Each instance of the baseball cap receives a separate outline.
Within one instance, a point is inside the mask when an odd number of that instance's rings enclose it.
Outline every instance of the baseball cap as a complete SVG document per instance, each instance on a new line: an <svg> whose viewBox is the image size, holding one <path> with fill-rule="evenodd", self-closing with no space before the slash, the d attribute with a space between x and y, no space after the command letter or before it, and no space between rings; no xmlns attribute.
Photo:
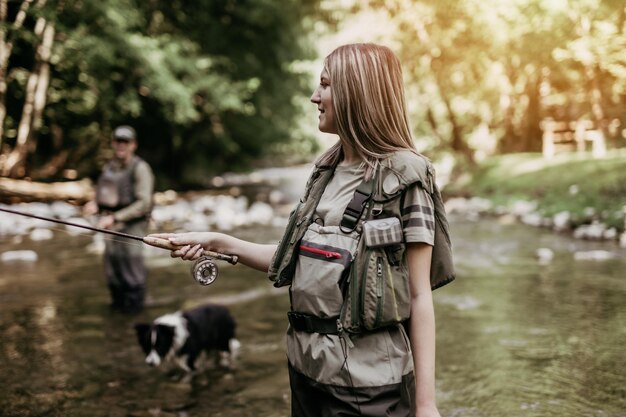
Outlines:
<svg viewBox="0 0 626 417"><path fill-rule="evenodd" d="M123 125L116 128L113 133L113 139L117 140L128 141L132 141L136 140L136 133L134 129L130 126L126 125Z"/></svg>

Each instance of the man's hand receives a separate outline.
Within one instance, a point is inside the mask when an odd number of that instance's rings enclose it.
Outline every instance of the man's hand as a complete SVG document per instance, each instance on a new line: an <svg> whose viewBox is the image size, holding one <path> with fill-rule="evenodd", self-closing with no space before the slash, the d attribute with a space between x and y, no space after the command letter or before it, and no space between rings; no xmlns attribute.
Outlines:
<svg viewBox="0 0 626 417"><path fill-rule="evenodd" d="M91 200L84 205L82 209L83 215L88 216L97 214L99 210L97 203L93 200Z"/></svg>
<svg viewBox="0 0 626 417"><path fill-rule="evenodd" d="M97 227L105 229L111 229L115 223L115 220L113 215L105 215L107 216L103 216L98 220Z"/></svg>

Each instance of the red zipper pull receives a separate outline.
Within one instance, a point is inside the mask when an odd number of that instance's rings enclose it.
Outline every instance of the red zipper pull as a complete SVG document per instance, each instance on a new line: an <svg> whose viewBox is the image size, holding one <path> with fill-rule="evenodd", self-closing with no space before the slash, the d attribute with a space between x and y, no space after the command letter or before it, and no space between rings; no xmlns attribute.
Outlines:
<svg viewBox="0 0 626 417"><path fill-rule="evenodd" d="M325 256L327 258L341 259L342 257L341 253L323 250L321 249L311 247L304 245L300 245L300 249L303 250L313 253Z"/></svg>

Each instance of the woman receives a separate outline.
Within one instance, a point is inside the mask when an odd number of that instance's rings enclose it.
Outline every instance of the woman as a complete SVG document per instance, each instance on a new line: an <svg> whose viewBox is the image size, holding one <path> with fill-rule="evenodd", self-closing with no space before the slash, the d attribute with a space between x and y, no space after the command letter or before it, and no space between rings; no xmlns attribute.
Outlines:
<svg viewBox="0 0 626 417"><path fill-rule="evenodd" d="M339 47L326 58L319 85L310 99L319 109L319 130L339 136L339 141L319 158L300 203L293 212L284 237L278 245L262 245L240 240L224 234L212 232L156 235L182 247L171 254L188 260L196 259L204 249L238 255L240 263L269 273L276 286L289 284L292 304L287 340L293 416L439 416L435 401L435 324L431 289L449 282L453 277L449 270L433 280L431 260L435 243L435 230L442 214L438 210L439 195L432 177L432 165L415 151L406 110L400 62L388 48L372 44L353 44ZM367 228L366 221L380 220L377 224L391 224L394 218L401 220L400 240L393 240L380 246L361 238ZM388 307L368 307L366 291L370 275L384 276L388 272L393 288L379 280L375 290L379 299L387 290L394 301L392 319L379 321ZM376 309L376 320L367 320L371 309ZM363 253L377 254L366 259ZM355 302L362 302L357 313Z"/></svg>

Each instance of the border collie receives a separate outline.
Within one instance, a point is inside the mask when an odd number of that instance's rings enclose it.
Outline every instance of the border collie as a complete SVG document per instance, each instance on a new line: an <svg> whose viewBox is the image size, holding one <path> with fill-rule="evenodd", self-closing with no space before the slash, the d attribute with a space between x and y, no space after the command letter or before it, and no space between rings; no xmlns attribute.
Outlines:
<svg viewBox="0 0 626 417"><path fill-rule="evenodd" d="M214 352L216 365L234 369L240 346L240 342L235 337L236 323L226 307L213 304L206 304L187 311L180 311L158 317L151 324L143 323L134 324L139 343L146 355L145 361L149 366L157 367L164 362L171 362L188 372L196 371L195 361L203 351L207 353Z"/></svg>

